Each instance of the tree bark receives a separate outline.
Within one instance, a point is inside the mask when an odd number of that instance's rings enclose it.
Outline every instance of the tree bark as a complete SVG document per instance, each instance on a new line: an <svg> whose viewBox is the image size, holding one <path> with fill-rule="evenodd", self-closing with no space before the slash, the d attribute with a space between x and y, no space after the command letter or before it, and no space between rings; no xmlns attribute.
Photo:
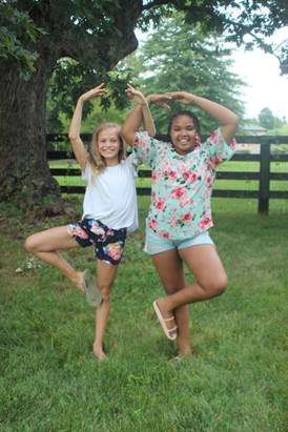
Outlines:
<svg viewBox="0 0 288 432"><path fill-rule="evenodd" d="M58 185L50 173L46 157L45 120L46 89L49 76L48 68L44 59L39 57L35 72L28 81L20 78L18 68L11 65L0 64L0 73L1 78L0 87L0 201L10 200L15 202L21 207L36 207L51 203L56 207L61 207L63 203Z"/></svg>
<svg viewBox="0 0 288 432"><path fill-rule="evenodd" d="M35 71L27 81L21 77L21 68L15 59L0 63L0 201L16 202L18 206L28 209L37 207L48 208L49 213L58 212L63 208L63 201L58 184L50 173L46 153L46 93L48 82L58 59L64 56L69 56L84 64L94 64L94 59L101 60L105 69L109 70L122 58L136 48L137 42L133 29L140 13L142 4L139 0L130 2L133 7L128 10L116 8L112 8L114 25L108 26L104 20L100 26L99 35L96 31L92 34L83 27L71 22L71 11L64 8L62 2L44 2L41 8L38 2L32 2L28 12L35 23L45 30L45 34L38 39L35 47L38 57ZM102 24L107 26L105 36L100 32ZM95 25L97 30L98 21Z"/></svg>

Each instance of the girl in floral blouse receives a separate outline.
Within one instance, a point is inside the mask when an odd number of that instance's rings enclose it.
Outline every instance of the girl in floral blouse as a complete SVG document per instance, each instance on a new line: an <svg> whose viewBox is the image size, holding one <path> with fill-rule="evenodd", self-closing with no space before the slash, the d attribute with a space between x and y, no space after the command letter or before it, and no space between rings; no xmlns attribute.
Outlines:
<svg viewBox="0 0 288 432"><path fill-rule="evenodd" d="M146 132L138 132L141 120L142 110L148 108L147 102L143 94L128 85L127 96L138 103L128 116L122 128L122 134L125 141L133 146L138 158L152 167L152 191L150 208L146 222L146 234L145 251L152 256L154 264L168 296L155 300L153 306L165 334L171 340L177 339L180 357L190 355L191 351L189 336L189 327L188 304L209 299L223 293L227 284L227 277L224 269L208 230L213 226L211 211L211 196L216 167L223 161L232 157L234 150L234 144L231 140L238 126L238 117L228 109L205 98L183 91L173 92L154 96L153 102L162 104L177 100L182 103L194 105L212 116L221 126L202 144L200 140L199 122L196 116L187 110L173 115L168 126L169 143L154 139ZM195 283L189 285L184 279L183 264L184 262L195 276Z"/></svg>
<svg viewBox="0 0 288 432"><path fill-rule="evenodd" d="M96 313L96 331L93 349L95 356L100 360L106 359L106 354L103 348L104 333L110 309L110 293L123 252L127 232L135 230L138 226L137 201L135 182L136 173L135 168L136 160L134 156L125 157L124 143L120 133L120 126L113 123L103 123L94 132L91 144L87 151L80 137L80 132L83 104L93 98L101 96L105 93L104 83L80 96L74 112L69 131L69 136L75 156L81 168L83 177L87 183L83 206L83 216L81 221L64 226L52 228L32 235L26 239L25 246L26 250L34 254L42 260L58 268L77 288L86 293L89 303L93 306L98 306ZM79 247L93 246L97 260L97 280L86 271L77 271L59 254L61 250ZM155 131L153 121L149 113L146 109L142 119L152 135Z"/></svg>

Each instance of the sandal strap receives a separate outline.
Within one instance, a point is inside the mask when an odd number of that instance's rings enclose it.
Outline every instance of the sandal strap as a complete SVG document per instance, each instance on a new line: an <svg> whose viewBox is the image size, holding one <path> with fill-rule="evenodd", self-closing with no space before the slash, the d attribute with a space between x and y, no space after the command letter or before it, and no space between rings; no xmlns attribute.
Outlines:
<svg viewBox="0 0 288 432"><path fill-rule="evenodd" d="M173 315L171 317L167 318L163 318L164 321L167 322L171 321L175 319Z"/></svg>
<svg viewBox="0 0 288 432"><path fill-rule="evenodd" d="M170 332L174 332L179 328L177 326L174 327L170 329L167 329L170 334Z"/></svg>

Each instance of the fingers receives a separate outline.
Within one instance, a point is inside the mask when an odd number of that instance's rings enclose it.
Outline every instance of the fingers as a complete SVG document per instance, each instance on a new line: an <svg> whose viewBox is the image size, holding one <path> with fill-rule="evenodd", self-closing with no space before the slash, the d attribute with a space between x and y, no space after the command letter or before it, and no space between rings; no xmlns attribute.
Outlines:
<svg viewBox="0 0 288 432"><path fill-rule="evenodd" d="M169 105L166 103L162 103L159 105L167 111L171 111L171 109L170 105Z"/></svg>
<svg viewBox="0 0 288 432"><path fill-rule="evenodd" d="M140 104L144 104L146 101L145 97L142 93L141 91L135 89L131 84L127 84L127 88L126 88L125 92L128 98L134 102Z"/></svg>
<svg viewBox="0 0 288 432"><path fill-rule="evenodd" d="M104 82L102 83L93 89L94 90L96 94L100 95L104 95L107 91L106 87L105 89L105 84Z"/></svg>
<svg viewBox="0 0 288 432"><path fill-rule="evenodd" d="M153 103L163 108L168 111L171 111L171 108L169 104L173 101L172 97L169 94L165 93L163 94L152 94L147 97L147 100L151 103Z"/></svg>
<svg viewBox="0 0 288 432"><path fill-rule="evenodd" d="M127 83L127 87L125 91L128 98L130 99L134 97L134 96L139 94L140 92L137 91L132 85L128 84Z"/></svg>

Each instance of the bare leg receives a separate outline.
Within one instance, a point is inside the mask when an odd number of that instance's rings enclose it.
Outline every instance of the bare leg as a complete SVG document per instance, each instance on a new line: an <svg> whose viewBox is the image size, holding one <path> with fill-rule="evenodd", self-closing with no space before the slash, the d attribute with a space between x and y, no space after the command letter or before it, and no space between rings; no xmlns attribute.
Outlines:
<svg viewBox="0 0 288 432"><path fill-rule="evenodd" d="M32 235L27 238L25 242L25 249L29 252L35 255L45 262L52 265L57 268L79 289L83 290L83 272L78 272L59 254L59 250L69 249L79 247L79 245L71 236L68 231L66 226L62 226L49 229Z"/></svg>
<svg viewBox="0 0 288 432"><path fill-rule="evenodd" d="M96 310L96 319L95 340L93 346L93 351L98 360L103 360L107 357L104 351L103 344L104 335L109 315L110 309L110 296L111 290L114 280L116 276L118 266L112 265L107 263L103 261L97 260L97 285L100 290L102 294L103 300L100 306Z"/></svg>
<svg viewBox="0 0 288 432"><path fill-rule="evenodd" d="M168 295L172 295L185 287L185 283L183 269L183 264L177 250L170 250L153 256L152 259L165 290ZM184 305L176 308L175 307L174 314L178 329L177 342L178 349L181 356L186 356L191 354L191 348L189 336L189 309L188 305ZM174 323L170 322L168 325L169 329L173 327ZM162 315L167 318L171 313Z"/></svg>
<svg viewBox="0 0 288 432"><path fill-rule="evenodd" d="M212 298L221 294L225 289L227 285L227 277L221 261L214 246L208 245L202 245L183 249L179 251L179 253L195 276L197 282L191 285L188 285L183 289L170 296L162 299L158 299L157 303L164 316L170 313L176 308L183 305Z"/></svg>

